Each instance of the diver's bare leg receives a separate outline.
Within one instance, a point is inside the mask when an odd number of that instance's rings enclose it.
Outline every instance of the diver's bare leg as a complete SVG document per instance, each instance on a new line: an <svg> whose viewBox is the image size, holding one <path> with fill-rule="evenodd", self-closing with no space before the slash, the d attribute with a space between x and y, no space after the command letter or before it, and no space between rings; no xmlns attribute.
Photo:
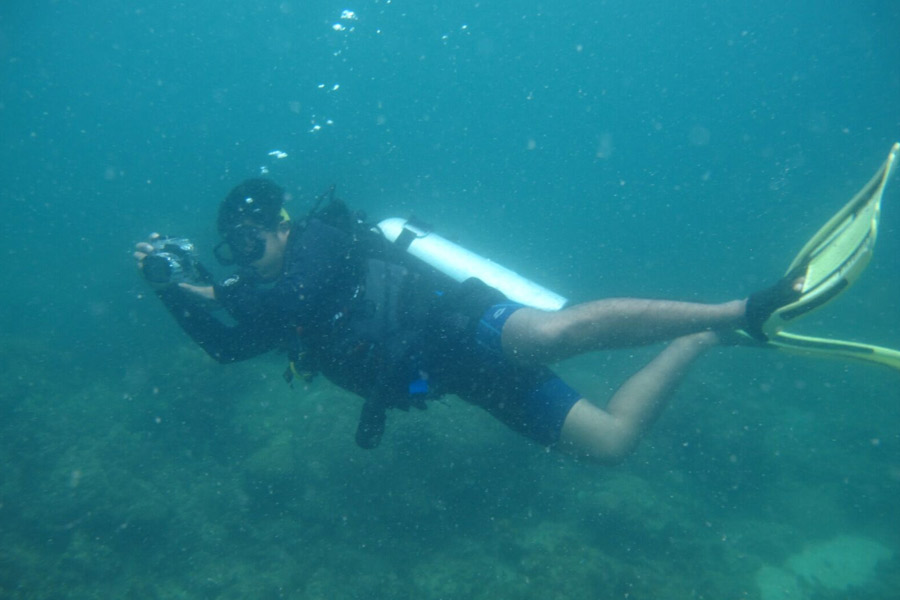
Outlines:
<svg viewBox="0 0 900 600"><path fill-rule="evenodd" d="M656 343L695 333L712 330L738 329L744 325L746 301L741 300L718 304L705 304L658 300L620 298L593 301L553 312L526 307L515 311L504 325L501 338L505 356L524 363L551 363L588 351L638 346Z"/></svg>
<svg viewBox="0 0 900 600"><path fill-rule="evenodd" d="M704 332L677 338L646 366L630 378L616 391L605 410L598 407L581 398L572 408L565 419L560 436L559 449L569 453L589 458L605 464L615 464L620 462L632 452L641 438L646 433L662 411L675 388L682 380L692 363L706 349L718 343L718 336L712 332Z"/></svg>

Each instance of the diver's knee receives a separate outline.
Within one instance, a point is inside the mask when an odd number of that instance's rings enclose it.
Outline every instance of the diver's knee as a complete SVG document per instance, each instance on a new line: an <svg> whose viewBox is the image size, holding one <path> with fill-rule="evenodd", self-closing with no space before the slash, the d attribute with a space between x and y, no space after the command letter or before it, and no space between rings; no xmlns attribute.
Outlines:
<svg viewBox="0 0 900 600"><path fill-rule="evenodd" d="M575 447L569 446L562 448L566 453L599 465L610 467L621 465L632 454L632 449L626 448L600 448L580 446Z"/></svg>
<svg viewBox="0 0 900 600"><path fill-rule="evenodd" d="M639 440L638 435L626 427L616 427L601 434L591 436L587 438L583 436L576 440L568 440L562 444L562 449L568 453L605 466L616 466L621 464L634 453Z"/></svg>
<svg viewBox="0 0 900 600"><path fill-rule="evenodd" d="M624 437L620 439L607 440L597 448L592 450L588 458L593 461L606 466L616 466L621 464L634 453L637 443L636 438L626 438Z"/></svg>
<svg viewBox="0 0 900 600"><path fill-rule="evenodd" d="M637 440L624 440L611 445L603 450L600 454L592 459L607 466L616 466L621 464L633 454L637 445Z"/></svg>

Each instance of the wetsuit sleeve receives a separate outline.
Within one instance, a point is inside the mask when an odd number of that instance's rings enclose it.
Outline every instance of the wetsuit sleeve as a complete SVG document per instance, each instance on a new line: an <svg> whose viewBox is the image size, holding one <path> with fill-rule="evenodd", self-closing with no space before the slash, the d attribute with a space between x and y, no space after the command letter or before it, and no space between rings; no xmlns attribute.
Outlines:
<svg viewBox="0 0 900 600"><path fill-rule="evenodd" d="M156 293L183 330L208 354L220 363L228 363L247 359L261 354L277 346L280 332L271 325L259 320L239 321L235 324L227 324L212 313L202 301L194 298L193 294L175 286L170 286Z"/></svg>
<svg viewBox="0 0 900 600"><path fill-rule="evenodd" d="M223 284L214 286L216 300L233 323L226 322L192 294L176 286L171 286L157 293L184 331L213 358L224 363L247 359L275 348L305 328L316 328L327 322L346 305L348 295L353 293L356 273L351 255L352 244L349 235L313 220L306 229L293 231L282 276L272 287L261 286L251 277L235 277Z"/></svg>

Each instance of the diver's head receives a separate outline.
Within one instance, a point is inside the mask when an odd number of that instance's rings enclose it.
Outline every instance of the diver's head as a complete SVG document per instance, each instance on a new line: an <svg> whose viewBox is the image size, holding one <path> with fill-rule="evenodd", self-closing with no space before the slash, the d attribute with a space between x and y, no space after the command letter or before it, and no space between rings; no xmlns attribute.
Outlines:
<svg viewBox="0 0 900 600"><path fill-rule="evenodd" d="M246 180L233 188L220 205L218 215L217 226L220 235L226 238L235 227L246 224L250 224L267 229L274 229L284 218L281 213L285 197L285 190L270 180L259 178L255 178Z"/></svg>
<svg viewBox="0 0 900 600"><path fill-rule="evenodd" d="M230 191L219 207L217 227L223 241L216 246L215 254L220 263L227 265L235 264L253 269L264 280L276 279L281 271L287 239L290 231L290 217L283 207L285 190L267 179L255 178L243 182Z"/></svg>

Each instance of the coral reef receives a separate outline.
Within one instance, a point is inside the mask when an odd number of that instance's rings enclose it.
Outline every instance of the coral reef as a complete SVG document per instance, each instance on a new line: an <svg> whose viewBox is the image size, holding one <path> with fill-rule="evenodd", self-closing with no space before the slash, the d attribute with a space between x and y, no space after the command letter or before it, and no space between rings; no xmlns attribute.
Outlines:
<svg viewBox="0 0 900 600"><path fill-rule="evenodd" d="M803 550L808 540L825 539L845 531L900 530L884 512L900 483L890 475L897 448L880 445L877 452L848 453L832 441L863 427L889 426L839 412L825 420L799 405L791 412L764 396L741 399L739 412L722 407L737 402L725 377L687 385L648 443L623 467L611 470L586 465L527 443L474 407L452 398L424 412L393 414L383 446L374 452L362 452L352 442L359 400L321 380L293 391L276 376L281 366L276 357L223 369L187 345L126 370L127 378L89 371L59 379L49 374L51 350L36 343L5 340L0 431L0 598L102 597L243 598L542 598L603 597L791 598L760 590L808 590L829 581L819 568L824 550ZM881 552L877 571L870 561L865 582L843 573L863 598L879 598L898 585L897 565ZM848 500L854 493L871 512L855 510ZM893 533L880 543L897 546Z"/></svg>

